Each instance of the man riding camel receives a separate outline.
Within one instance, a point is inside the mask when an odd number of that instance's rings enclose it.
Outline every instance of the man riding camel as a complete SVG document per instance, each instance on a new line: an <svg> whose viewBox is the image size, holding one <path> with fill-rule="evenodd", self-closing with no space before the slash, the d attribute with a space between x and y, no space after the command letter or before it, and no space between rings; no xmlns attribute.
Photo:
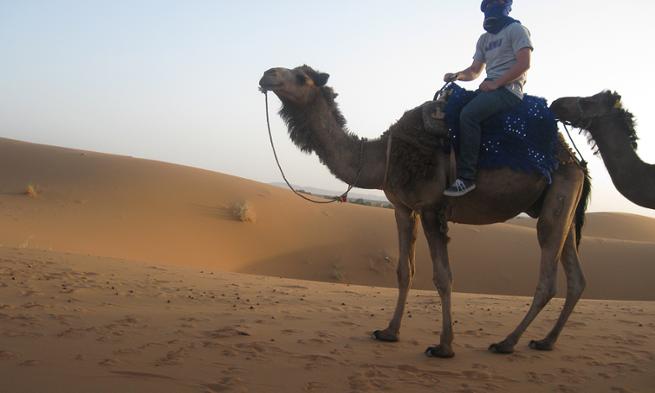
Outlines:
<svg viewBox="0 0 655 393"><path fill-rule="evenodd" d="M512 0L483 0L480 8L484 15L484 22L483 26L486 31L478 40L472 64L465 70L455 73L447 73L444 77L444 81L474 81L486 67L487 78L479 85L479 94L464 107L460 115L460 148L457 163L457 179L444 191L444 195L453 197L462 196L475 189L478 158L481 142L481 123L493 115L510 109L520 104L523 98L523 89L531 60L532 44L529 31L518 21L508 16L511 10Z"/></svg>

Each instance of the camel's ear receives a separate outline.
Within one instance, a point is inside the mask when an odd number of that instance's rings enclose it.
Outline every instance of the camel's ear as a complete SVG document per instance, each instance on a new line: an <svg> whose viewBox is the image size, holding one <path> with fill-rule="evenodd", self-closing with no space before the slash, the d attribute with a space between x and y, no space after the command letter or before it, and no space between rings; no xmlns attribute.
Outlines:
<svg viewBox="0 0 655 393"><path fill-rule="evenodd" d="M320 73L316 76L315 83L316 85L320 87L325 86L329 78L329 74L325 73Z"/></svg>
<svg viewBox="0 0 655 393"><path fill-rule="evenodd" d="M622 102L620 97L616 99L613 106L615 110L616 109L622 109Z"/></svg>

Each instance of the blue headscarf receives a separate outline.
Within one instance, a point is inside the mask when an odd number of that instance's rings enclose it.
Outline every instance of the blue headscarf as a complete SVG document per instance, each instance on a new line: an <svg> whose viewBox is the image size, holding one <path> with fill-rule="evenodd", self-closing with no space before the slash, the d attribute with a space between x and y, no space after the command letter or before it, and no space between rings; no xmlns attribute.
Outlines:
<svg viewBox="0 0 655 393"><path fill-rule="evenodd" d="M502 3L497 0L483 0L481 4L481 10L485 15L483 28L489 33L496 34L509 25L513 23L521 23L509 16L513 0L506 0Z"/></svg>

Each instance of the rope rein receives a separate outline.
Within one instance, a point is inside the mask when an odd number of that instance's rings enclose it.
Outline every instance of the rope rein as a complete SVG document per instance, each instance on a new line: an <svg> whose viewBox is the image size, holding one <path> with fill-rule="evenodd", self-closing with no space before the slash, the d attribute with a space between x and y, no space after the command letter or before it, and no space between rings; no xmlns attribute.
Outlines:
<svg viewBox="0 0 655 393"><path fill-rule="evenodd" d="M582 167L585 168L588 166L588 162L585 159L572 138L568 128L567 125L569 125L573 126L571 123L562 121L563 120L559 120L562 125L563 125L568 137L576 151L579 157L580 157L579 162Z"/></svg>
<svg viewBox="0 0 655 393"><path fill-rule="evenodd" d="M336 202L347 202L348 194L352 190L359 180L362 171L363 163L364 143L366 139L361 139L359 167L355 180L352 184L349 184L347 190L339 196L330 197L330 200L315 200L304 195L295 189L288 180L281 165L275 148L271 130L269 112L267 91L263 91L265 96L266 118L269 137L270 142L276 162L282 177L290 190L295 194L305 200L317 204L328 204Z"/></svg>

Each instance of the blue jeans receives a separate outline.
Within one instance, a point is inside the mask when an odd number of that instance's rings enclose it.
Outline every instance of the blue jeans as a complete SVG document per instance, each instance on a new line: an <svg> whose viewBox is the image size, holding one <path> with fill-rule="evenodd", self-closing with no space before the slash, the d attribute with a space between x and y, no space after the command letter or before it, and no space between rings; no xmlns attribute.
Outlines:
<svg viewBox="0 0 655 393"><path fill-rule="evenodd" d="M457 176L462 179L472 181L476 181L477 168L481 142L481 123L485 120L494 115L512 108L520 104L522 100L505 88L501 87L496 90L488 92L481 92L463 108L460 114L460 150L457 162Z"/></svg>

